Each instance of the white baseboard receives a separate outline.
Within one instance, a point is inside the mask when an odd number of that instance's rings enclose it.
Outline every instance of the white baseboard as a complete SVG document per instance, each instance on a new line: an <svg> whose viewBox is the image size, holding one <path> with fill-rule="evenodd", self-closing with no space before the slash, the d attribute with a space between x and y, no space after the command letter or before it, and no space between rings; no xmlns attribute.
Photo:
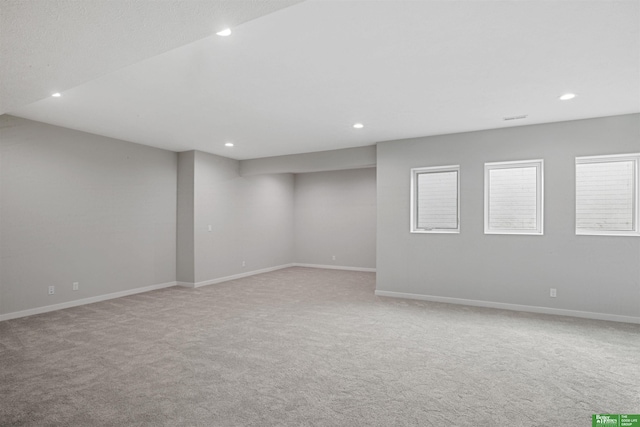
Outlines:
<svg viewBox="0 0 640 427"><path fill-rule="evenodd" d="M176 284L177 286L191 288L195 288L195 283L189 282L185 282L177 281Z"/></svg>
<svg viewBox="0 0 640 427"><path fill-rule="evenodd" d="M310 264L299 264L291 263L247 272L215 279L194 283L177 281L143 287L92 297L51 305L4 314L0 314L0 321L9 320L74 307L98 302L122 297L174 286L179 286L191 288L195 288L224 282L273 271L296 266L305 267L334 269L360 271L376 271L372 269L353 267L329 266Z"/></svg>
<svg viewBox="0 0 640 427"><path fill-rule="evenodd" d="M618 322L640 324L640 317L627 316L592 312L581 311L562 309L514 304L486 301L435 296L418 294L395 292L390 291L376 290L375 295L377 296L410 299L464 305L527 312L557 315L583 318Z"/></svg>
<svg viewBox="0 0 640 427"><path fill-rule="evenodd" d="M287 268L295 266L293 264L286 264L282 265L261 269L224 277L194 283L190 282L176 282L178 286L194 288L216 284L228 281L242 278Z"/></svg>
<svg viewBox="0 0 640 427"><path fill-rule="evenodd" d="M342 270L353 271L372 272L376 272L375 268L352 267L346 266L326 265L310 264L298 263L294 263L293 266L298 267L305 267L314 268L327 269Z"/></svg>
<svg viewBox="0 0 640 427"><path fill-rule="evenodd" d="M4 314L0 315L0 321L14 319L69 308L108 300L165 288L176 286L177 282L166 282L168 283L157 284L108 294L92 297L51 305L30 309Z"/></svg>

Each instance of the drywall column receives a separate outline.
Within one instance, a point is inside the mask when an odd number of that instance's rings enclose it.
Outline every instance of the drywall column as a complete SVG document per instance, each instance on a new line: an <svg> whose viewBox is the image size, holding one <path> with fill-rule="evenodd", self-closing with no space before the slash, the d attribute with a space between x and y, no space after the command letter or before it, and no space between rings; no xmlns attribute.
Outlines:
<svg viewBox="0 0 640 427"><path fill-rule="evenodd" d="M178 153L178 255L177 259L178 283L184 286L201 286L293 264L293 202L294 182L293 175L288 173L264 174L241 178L239 171L240 161L198 151Z"/></svg>
<svg viewBox="0 0 640 427"><path fill-rule="evenodd" d="M194 220L195 216L194 207L194 187L195 151L178 152L177 201L177 247L176 272L177 276L176 280L181 283L195 283L194 235Z"/></svg>

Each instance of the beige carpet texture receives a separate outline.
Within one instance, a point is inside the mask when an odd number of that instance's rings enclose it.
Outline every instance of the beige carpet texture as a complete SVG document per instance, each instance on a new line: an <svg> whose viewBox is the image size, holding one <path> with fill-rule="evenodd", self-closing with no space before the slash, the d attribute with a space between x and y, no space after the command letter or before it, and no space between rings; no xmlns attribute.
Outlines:
<svg viewBox="0 0 640 427"><path fill-rule="evenodd" d="M0 426L9 426L425 426L591 426L592 413L640 413L640 325L627 324L417 301L376 297L374 273L294 267L196 289L175 287L0 323Z"/></svg>

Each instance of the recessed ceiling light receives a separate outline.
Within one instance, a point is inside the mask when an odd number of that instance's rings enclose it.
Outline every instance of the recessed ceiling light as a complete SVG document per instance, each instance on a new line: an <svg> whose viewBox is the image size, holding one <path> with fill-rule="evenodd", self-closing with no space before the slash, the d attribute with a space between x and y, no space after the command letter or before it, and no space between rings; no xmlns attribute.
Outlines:
<svg viewBox="0 0 640 427"><path fill-rule="evenodd" d="M569 100L575 98L576 95L572 93L566 93L559 97L560 100Z"/></svg>
<svg viewBox="0 0 640 427"><path fill-rule="evenodd" d="M50 96L55 97L61 97L61 93L55 92L57 93L54 93Z"/></svg>
<svg viewBox="0 0 640 427"><path fill-rule="evenodd" d="M228 142L224 144L226 145L224 146L228 147L232 147L235 145L231 142Z"/></svg>
<svg viewBox="0 0 640 427"><path fill-rule="evenodd" d="M216 33L217 35L225 37L230 35L231 34L231 30L228 28L225 29Z"/></svg>
<svg viewBox="0 0 640 427"><path fill-rule="evenodd" d="M357 129L361 129L365 126L361 123L356 123L352 126Z"/></svg>

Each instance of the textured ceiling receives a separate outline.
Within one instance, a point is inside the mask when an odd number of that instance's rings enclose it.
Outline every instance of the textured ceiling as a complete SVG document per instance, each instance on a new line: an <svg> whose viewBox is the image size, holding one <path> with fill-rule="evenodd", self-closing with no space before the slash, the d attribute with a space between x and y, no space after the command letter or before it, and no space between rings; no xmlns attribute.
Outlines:
<svg viewBox="0 0 640 427"><path fill-rule="evenodd" d="M120 68L208 36L227 27L233 27L301 1L297 0L161 0L1 0L0 8L0 114L49 96L54 91L64 91Z"/></svg>
<svg viewBox="0 0 640 427"><path fill-rule="evenodd" d="M118 69L74 87L41 87L41 92L63 91L62 98L48 98L9 110L17 116L176 151L196 149L238 159L243 159L371 145L377 141L640 112L640 1L319 1L309 0L239 25L231 25L234 34L226 38L210 35L180 47ZM176 31L191 25L166 10L134 33L142 40L167 25ZM85 45L91 52L82 64L101 59L103 47L95 40ZM105 13L109 20L136 22L124 13ZM579 94L573 101L562 102L557 98L568 91ZM213 19L201 29L209 34L220 21ZM124 32L119 43L125 51L132 43ZM503 117L526 115L524 120L504 121ZM354 122L365 123L364 130L352 129ZM65 42L74 46L82 42L71 37ZM151 11L157 3L140 3ZM228 140L237 145L230 149L223 146ZM262 2L252 2L253 7L263 7ZM151 12L130 12L150 16Z"/></svg>

